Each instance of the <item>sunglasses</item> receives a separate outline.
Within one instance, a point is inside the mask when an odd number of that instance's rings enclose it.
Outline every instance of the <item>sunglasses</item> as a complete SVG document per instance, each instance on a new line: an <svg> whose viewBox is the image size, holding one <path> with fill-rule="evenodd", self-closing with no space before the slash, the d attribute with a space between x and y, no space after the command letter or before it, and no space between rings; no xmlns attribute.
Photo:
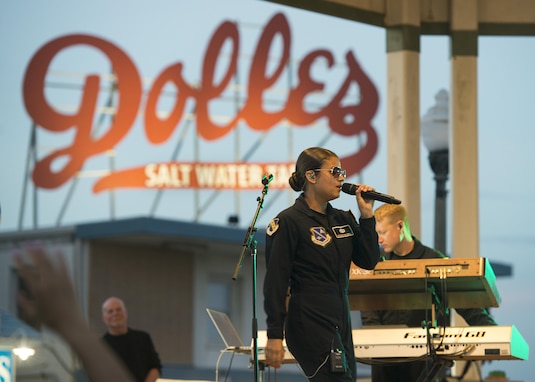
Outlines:
<svg viewBox="0 0 535 382"><path fill-rule="evenodd" d="M333 167L329 169L315 169L312 171L329 171L335 178L339 178L340 176L344 176L342 177L346 178L346 170L344 170L339 167Z"/></svg>

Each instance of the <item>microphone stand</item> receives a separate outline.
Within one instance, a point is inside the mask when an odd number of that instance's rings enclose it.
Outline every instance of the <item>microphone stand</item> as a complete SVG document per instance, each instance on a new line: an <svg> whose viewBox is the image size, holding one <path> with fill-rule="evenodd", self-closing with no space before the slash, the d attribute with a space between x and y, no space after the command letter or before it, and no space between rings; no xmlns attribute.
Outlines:
<svg viewBox="0 0 535 382"><path fill-rule="evenodd" d="M257 285L257 242L254 238L254 235L257 230L255 226L259 213L263 206L265 196L268 192L268 185L273 179L273 175L271 174L268 176L264 175L262 179L262 183L264 187L262 191L262 196L257 198L258 204L255 214L246 234L241 255L233 275L233 280L237 279L239 271L242 265L246 250L250 249L253 262L252 271L252 279L253 291L252 295L253 301L252 336L253 344L254 381L259 382L258 340L258 334L257 311L256 305Z"/></svg>

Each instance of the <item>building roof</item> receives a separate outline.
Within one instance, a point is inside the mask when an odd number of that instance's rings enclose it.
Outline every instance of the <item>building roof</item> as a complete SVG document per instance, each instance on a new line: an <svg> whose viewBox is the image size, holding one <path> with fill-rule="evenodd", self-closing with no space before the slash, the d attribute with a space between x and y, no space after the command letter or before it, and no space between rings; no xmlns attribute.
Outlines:
<svg viewBox="0 0 535 382"><path fill-rule="evenodd" d="M134 244L156 246L162 248L201 251L221 251L235 253L243 246L248 230L241 228L202 224L144 217L120 220L77 225L75 236L81 239L114 242L124 244ZM264 229L259 232L255 232L254 237L257 243L257 248L263 247L265 240Z"/></svg>
<svg viewBox="0 0 535 382"><path fill-rule="evenodd" d="M204 251L218 251L228 253L238 253L244 246L249 229L170 220L148 217L138 217L118 220L109 220L97 222L77 224L73 226L8 232L0 233L0 244L28 240L64 238L122 244L155 246L155 247L181 250ZM258 251L262 252L265 241L264 226L254 233Z"/></svg>

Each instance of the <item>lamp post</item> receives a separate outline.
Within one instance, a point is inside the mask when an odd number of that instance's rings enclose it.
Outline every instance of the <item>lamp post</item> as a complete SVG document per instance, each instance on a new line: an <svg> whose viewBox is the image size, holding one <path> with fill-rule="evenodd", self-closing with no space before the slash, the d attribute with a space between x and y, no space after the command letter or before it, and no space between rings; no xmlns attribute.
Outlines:
<svg viewBox="0 0 535 382"><path fill-rule="evenodd" d="M434 248L446 255L446 219L447 215L446 204L447 195L446 184L449 172L449 96L447 90L441 89L435 96L436 103L427 110L426 114L422 117L421 124L423 143L429 151L429 158L430 166L434 173L434 178L436 182L435 205L434 244Z"/></svg>

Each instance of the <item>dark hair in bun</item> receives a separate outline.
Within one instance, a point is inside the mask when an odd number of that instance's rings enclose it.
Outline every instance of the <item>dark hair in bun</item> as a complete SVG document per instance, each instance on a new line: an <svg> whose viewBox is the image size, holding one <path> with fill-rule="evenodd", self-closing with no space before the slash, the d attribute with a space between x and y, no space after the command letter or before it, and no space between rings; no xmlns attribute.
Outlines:
<svg viewBox="0 0 535 382"><path fill-rule="evenodd" d="M308 148L301 152L301 153L297 159L295 167L295 172L293 172L289 179L289 184L294 191L298 192L304 190L306 182L305 175L307 171L319 168L321 167L324 161L332 157L338 157L335 153L327 149L319 147L311 147L313 148Z"/></svg>

